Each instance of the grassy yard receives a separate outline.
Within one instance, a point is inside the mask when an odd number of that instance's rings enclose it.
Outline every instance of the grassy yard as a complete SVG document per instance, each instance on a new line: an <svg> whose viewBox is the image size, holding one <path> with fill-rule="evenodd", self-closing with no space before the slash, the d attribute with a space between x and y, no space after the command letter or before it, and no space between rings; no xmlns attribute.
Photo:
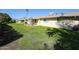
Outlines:
<svg viewBox="0 0 79 59"><path fill-rule="evenodd" d="M51 50L54 49L79 49L79 32L71 31L73 30L62 29L50 28L50 31L52 31L50 38L49 35L48 36L47 31L48 27L38 26L31 26L20 24L13 23L8 25L12 26L17 32L18 32L24 36L16 40L17 42L13 44L16 45L16 48L13 49L23 49L21 50L25 49L30 50L28 49L33 50L40 49L38 50L47 49Z"/></svg>
<svg viewBox="0 0 79 59"><path fill-rule="evenodd" d="M18 43L19 47L18 45L17 49L45 49L45 45L46 43L47 45L46 44L47 48L46 49L53 49L53 45L54 45L56 41L59 37L58 35L54 35L58 37L51 37L49 38L46 32L47 28L48 27L36 26L26 26L25 24L25 26L21 24L16 24L14 23L9 25L11 26L17 31L19 32L24 36L19 39L18 38Z"/></svg>

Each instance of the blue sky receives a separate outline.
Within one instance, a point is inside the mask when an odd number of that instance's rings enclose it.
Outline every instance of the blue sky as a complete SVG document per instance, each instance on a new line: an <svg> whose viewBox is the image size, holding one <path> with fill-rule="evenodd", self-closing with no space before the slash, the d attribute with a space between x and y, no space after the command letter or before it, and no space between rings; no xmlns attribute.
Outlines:
<svg viewBox="0 0 79 59"><path fill-rule="evenodd" d="M58 13L71 12L79 12L79 9L27 9L29 10L28 13L24 10L26 9L0 9L0 12L3 13L8 13L11 17L15 19L25 17L31 17L44 16L48 15L50 13Z"/></svg>

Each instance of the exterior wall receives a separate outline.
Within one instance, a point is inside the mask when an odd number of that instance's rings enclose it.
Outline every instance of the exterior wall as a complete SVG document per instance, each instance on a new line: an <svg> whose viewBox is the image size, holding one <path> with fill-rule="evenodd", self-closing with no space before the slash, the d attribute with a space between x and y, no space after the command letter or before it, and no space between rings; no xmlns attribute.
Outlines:
<svg viewBox="0 0 79 59"><path fill-rule="evenodd" d="M21 21L17 21L16 23L23 23Z"/></svg>
<svg viewBox="0 0 79 59"><path fill-rule="evenodd" d="M32 21L30 20L26 21L26 19L23 23L21 20L20 20L16 22L22 24L27 25L25 24L31 25L32 23Z"/></svg>
<svg viewBox="0 0 79 59"><path fill-rule="evenodd" d="M50 27L59 28L67 28L71 29L74 25L78 25L79 23L79 21L75 20L59 20L61 21L53 20L44 20L46 21L42 20L39 20L37 24L38 25L46 26Z"/></svg>
<svg viewBox="0 0 79 59"><path fill-rule="evenodd" d="M59 28L59 27L56 20L49 20L43 21L45 20L39 20L37 24L37 25L41 25L50 27L54 27Z"/></svg>
<svg viewBox="0 0 79 59"><path fill-rule="evenodd" d="M27 22L28 25L31 25L32 23L31 19L30 21L29 19Z"/></svg>
<svg viewBox="0 0 79 59"><path fill-rule="evenodd" d="M16 23L24 24L24 21L22 20L17 20Z"/></svg>

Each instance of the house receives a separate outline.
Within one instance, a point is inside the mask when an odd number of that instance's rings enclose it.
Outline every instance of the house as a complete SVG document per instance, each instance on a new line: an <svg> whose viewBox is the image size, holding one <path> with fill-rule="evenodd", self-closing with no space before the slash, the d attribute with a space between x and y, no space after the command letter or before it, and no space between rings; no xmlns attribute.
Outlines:
<svg viewBox="0 0 79 59"><path fill-rule="evenodd" d="M32 18L27 18L23 17L25 18L20 18L16 20L16 23L18 23L26 25L27 24L28 25L32 25Z"/></svg>
<svg viewBox="0 0 79 59"><path fill-rule="evenodd" d="M63 13L59 14L55 13L57 14L53 14L46 16L42 16L34 18L33 18L31 22L32 22L32 25L36 25L39 26L37 25L44 26L52 27L59 28L67 28L71 29L74 25L78 25L79 23L79 12L66 12L68 13Z"/></svg>
<svg viewBox="0 0 79 59"><path fill-rule="evenodd" d="M52 14L50 14L46 16L43 16L31 18L25 19L26 18L22 18L16 22L18 23L27 24L28 25L41 26L45 26L57 28L66 28L70 29L74 26L79 24L79 12L66 12L68 13L64 13L56 14L58 13Z"/></svg>
<svg viewBox="0 0 79 59"><path fill-rule="evenodd" d="M17 23L23 24L25 19L26 18L19 18L16 20L16 24Z"/></svg>

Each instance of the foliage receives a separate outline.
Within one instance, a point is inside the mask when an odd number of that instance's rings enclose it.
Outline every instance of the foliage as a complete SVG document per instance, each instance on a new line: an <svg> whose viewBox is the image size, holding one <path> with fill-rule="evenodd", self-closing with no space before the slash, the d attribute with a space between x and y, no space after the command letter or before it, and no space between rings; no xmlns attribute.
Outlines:
<svg viewBox="0 0 79 59"><path fill-rule="evenodd" d="M10 22L12 18L7 14L5 13L0 13L0 36L2 37L4 33L3 34L4 30L3 29L5 25L6 24Z"/></svg>
<svg viewBox="0 0 79 59"><path fill-rule="evenodd" d="M10 26L6 24L4 24L3 31L3 36L0 36L0 46L3 46L16 40L21 37L22 37L22 34L21 34L14 29Z"/></svg>
<svg viewBox="0 0 79 59"><path fill-rule="evenodd" d="M79 31L79 25L74 25L76 26L73 26L72 30L75 31Z"/></svg>
<svg viewBox="0 0 79 59"><path fill-rule="evenodd" d="M66 29L60 28L62 29L53 28L52 30L48 30L53 32L51 33L52 37L57 34L59 36L58 41L57 39L55 46L54 44L54 49L59 50L78 50L79 49L78 45L79 47L79 32L77 31L78 32L71 30ZM48 35L49 35L49 34L48 33Z"/></svg>
<svg viewBox="0 0 79 59"><path fill-rule="evenodd" d="M0 24L3 23L1 24L7 23L12 19L8 14L4 13L0 13Z"/></svg>
<svg viewBox="0 0 79 59"><path fill-rule="evenodd" d="M16 20L12 20L8 23L16 23Z"/></svg>

